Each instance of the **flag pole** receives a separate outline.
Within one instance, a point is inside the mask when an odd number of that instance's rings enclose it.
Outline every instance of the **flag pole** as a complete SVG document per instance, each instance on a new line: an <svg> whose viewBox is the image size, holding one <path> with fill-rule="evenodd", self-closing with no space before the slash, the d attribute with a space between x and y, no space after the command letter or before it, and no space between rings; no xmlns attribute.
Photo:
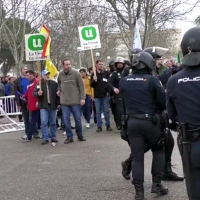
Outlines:
<svg viewBox="0 0 200 200"><path fill-rule="evenodd" d="M39 86L39 91L43 91L41 89L41 64L39 60L35 62L37 63L36 64L38 72Z"/></svg>
<svg viewBox="0 0 200 200"><path fill-rule="evenodd" d="M92 64L94 76L96 77L96 72L94 59L93 50L91 48L91 54Z"/></svg>

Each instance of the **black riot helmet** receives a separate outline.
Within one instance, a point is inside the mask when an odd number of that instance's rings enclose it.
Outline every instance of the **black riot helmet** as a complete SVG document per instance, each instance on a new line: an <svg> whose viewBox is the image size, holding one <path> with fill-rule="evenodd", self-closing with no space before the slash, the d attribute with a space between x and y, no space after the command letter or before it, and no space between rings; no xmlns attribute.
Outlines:
<svg viewBox="0 0 200 200"><path fill-rule="evenodd" d="M189 29L184 35L181 44L182 53L184 57L183 56L182 64L188 66L196 66L200 65L200 27L196 27Z"/></svg>
<svg viewBox="0 0 200 200"><path fill-rule="evenodd" d="M139 53L143 51L142 50L138 48L134 48L136 49L130 50L129 50L128 54L129 52L129 57L130 61L132 61L134 56Z"/></svg>
<svg viewBox="0 0 200 200"><path fill-rule="evenodd" d="M112 60L107 64L109 64L110 72L116 71L115 70L115 62L116 61Z"/></svg>
<svg viewBox="0 0 200 200"><path fill-rule="evenodd" d="M112 59L109 63L109 66L113 66L115 63L114 59L113 61Z"/></svg>
<svg viewBox="0 0 200 200"><path fill-rule="evenodd" d="M138 70L147 69L151 72L153 69L154 71L155 65L155 60L149 53L145 52L141 52L139 53L134 57L132 61L132 65L133 69Z"/></svg>
<svg viewBox="0 0 200 200"><path fill-rule="evenodd" d="M129 60L127 59L125 59L124 62L125 66L130 66L131 64Z"/></svg>
<svg viewBox="0 0 200 200"><path fill-rule="evenodd" d="M151 54L151 56L155 59L160 58L167 53L169 49L164 48L160 47L149 47L145 49L144 48L143 52L147 52L147 53Z"/></svg>

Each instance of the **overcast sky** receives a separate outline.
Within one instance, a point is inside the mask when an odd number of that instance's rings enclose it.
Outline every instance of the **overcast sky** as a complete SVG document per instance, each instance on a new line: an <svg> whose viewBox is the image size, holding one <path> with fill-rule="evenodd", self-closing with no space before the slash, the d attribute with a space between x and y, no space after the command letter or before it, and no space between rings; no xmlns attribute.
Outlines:
<svg viewBox="0 0 200 200"><path fill-rule="evenodd" d="M194 22L196 18L200 15L199 8L194 10L189 14L187 16L188 22L186 21L177 21L177 28L181 28L182 30L182 34L183 36L185 32L189 29L196 26L196 24Z"/></svg>

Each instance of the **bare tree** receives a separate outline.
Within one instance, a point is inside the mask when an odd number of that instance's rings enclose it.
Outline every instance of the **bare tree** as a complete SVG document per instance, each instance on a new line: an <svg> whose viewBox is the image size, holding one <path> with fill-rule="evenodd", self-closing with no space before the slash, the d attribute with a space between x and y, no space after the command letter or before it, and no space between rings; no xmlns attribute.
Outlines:
<svg viewBox="0 0 200 200"><path fill-rule="evenodd" d="M94 53L98 51L101 55L101 59L105 61L107 60L107 56L112 56L114 53L114 49L117 45L115 38L110 37L110 29L112 22L110 21L109 14L105 8L100 8L92 4L93 2L80 0L68 1L57 0L52 2L51 6L48 7L49 11L45 12L48 16L45 22L51 30L51 36L52 40L51 47L51 57L54 62L58 65L59 61L67 57L71 59L72 63L77 67L79 62L77 49L80 45L80 43L78 31L78 27L93 24L98 24L99 26L102 48L100 49L94 50ZM82 66L86 67L91 66L91 57L89 51L81 52Z"/></svg>
<svg viewBox="0 0 200 200"><path fill-rule="evenodd" d="M143 37L143 45L142 43L143 48L147 47L151 43L152 37L153 39L157 31L168 29L178 20L183 20L188 13L192 12L199 2L199 0L195 0L191 3L186 0L173 0L169 1L163 0L137 0L139 1L133 0L106 0L112 8L108 7L108 9L115 18L118 25L124 41L128 48L132 48L134 31L135 19L140 19L140 24L141 30Z"/></svg>
<svg viewBox="0 0 200 200"><path fill-rule="evenodd" d="M25 50L25 46L24 35L27 34L35 32L41 25L42 20L43 22L42 14L44 11L44 9L50 1L46 1L42 3L40 1L36 0L12 0L9 5L9 7L6 7L6 2L9 2L6 0L3 3L5 10L10 9L10 13L6 15L5 20L5 21L2 26L2 30L3 40L8 44L10 51L11 51L14 58L18 73L20 68L20 67L24 61Z"/></svg>
<svg viewBox="0 0 200 200"><path fill-rule="evenodd" d="M199 27L200 23L200 16L199 16L195 19L195 22Z"/></svg>

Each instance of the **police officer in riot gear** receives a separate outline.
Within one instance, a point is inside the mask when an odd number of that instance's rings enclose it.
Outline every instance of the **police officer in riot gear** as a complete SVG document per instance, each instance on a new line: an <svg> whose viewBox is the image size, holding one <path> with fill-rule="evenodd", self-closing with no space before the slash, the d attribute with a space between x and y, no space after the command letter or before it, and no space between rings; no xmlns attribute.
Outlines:
<svg viewBox="0 0 200 200"><path fill-rule="evenodd" d="M163 174L164 170L164 162L165 156L162 139L162 135L159 126L159 116L155 114L157 109L161 110L165 110L165 92L159 80L155 77L151 76L152 69L155 65L155 61L150 54L146 52L142 52L137 54L133 60L133 74L125 77L121 80L120 87L120 91L122 95L124 106L125 111L124 112L127 117L126 124L127 122L127 128L128 138L131 150L132 171L133 183L135 187L136 193L135 200L145 200L144 195L144 189L143 185L144 179L144 153L151 149L153 154L152 171L152 179L153 183L152 187L151 192L157 194L168 194L168 189L161 184L161 178Z"/></svg>
<svg viewBox="0 0 200 200"><path fill-rule="evenodd" d="M183 37L181 44L181 47L183 55L184 56L182 62L185 67L181 71L170 78L167 85L167 108L168 114L170 119L179 123L180 127L180 131L178 137L178 144L182 160L186 183L189 200L200 200L200 91L200 27L195 27L188 30Z"/></svg>
<svg viewBox="0 0 200 200"><path fill-rule="evenodd" d="M132 74L132 70L133 70L131 65L127 66L126 66L123 71L122 74L122 78L123 78L131 74ZM129 51L129 57L130 61L132 61L135 55L142 51L141 49L137 48L136 48L131 51Z"/></svg>
<svg viewBox="0 0 200 200"><path fill-rule="evenodd" d="M142 51L147 52L152 55L152 56L156 61L160 59L164 55L168 52L168 49L160 47L149 47L147 48ZM158 66L156 66L156 74L154 75L158 76L159 80L161 81L162 85L166 85L167 82L171 75L175 74L177 72L176 69L172 68L170 68L163 73L164 74L159 74L158 71Z"/></svg>
<svg viewBox="0 0 200 200"><path fill-rule="evenodd" d="M115 112L116 113L115 105L114 96L114 91L111 89L113 88L111 88L109 93L111 98L110 99L110 106L112 113L112 115L114 116L114 120L116 124L117 119L116 116ZM111 75L115 70L115 60L111 60L109 63L110 73Z"/></svg>
<svg viewBox="0 0 200 200"><path fill-rule="evenodd" d="M166 138L165 145L165 168L164 175L162 178L163 180L176 181L183 181L184 179L183 177L179 176L175 173L172 170L172 168L171 159L174 146L174 140L170 130L168 128L174 127L174 124L168 124L168 117L166 112L163 113L159 111L158 114L159 112L162 121L161 126L161 131L165 133L167 132L169 134L165 134ZM145 51L142 52L148 52L155 60L160 58L169 50L161 47L150 47L143 50ZM131 167L131 161L130 157L123 162L122 163L122 174L125 179L130 179ZM153 71L153 75L157 76L158 78L161 82L163 84L167 83L168 80L173 73L176 73L171 69L168 70L168 71L161 75L158 75L156 71L157 71L156 64L155 66L155 70Z"/></svg>
<svg viewBox="0 0 200 200"><path fill-rule="evenodd" d="M122 118L121 119L123 112L123 107L121 93L119 91L119 83L121 79L121 75L123 70L125 66L124 62L124 58L122 57L117 57L115 61L115 68L116 70L111 73L109 79L108 78L108 83L110 87L112 90L112 95L111 93L112 99L113 103L114 101L115 108L114 117L117 129L120 130L121 130L122 126L121 124Z"/></svg>
<svg viewBox="0 0 200 200"><path fill-rule="evenodd" d="M168 117L167 113L161 113L160 111L161 121L162 119L161 128L162 131L167 131L168 129L168 134L166 135L165 148L165 170L163 178L163 180L176 181L183 181L184 179L183 177L179 176L175 173L172 170L172 168L171 159L174 146L174 139L171 132L168 128L173 126L172 125L174 124L170 124L170 127L167 121L168 121ZM144 52L147 52L152 55L152 57L156 60L160 59L161 57L167 53L168 49L160 47L151 47L144 49ZM157 71L158 71L157 65L156 67L156 74L163 85L166 84L171 75L176 73L176 70L171 68L164 72L163 74L159 75Z"/></svg>

